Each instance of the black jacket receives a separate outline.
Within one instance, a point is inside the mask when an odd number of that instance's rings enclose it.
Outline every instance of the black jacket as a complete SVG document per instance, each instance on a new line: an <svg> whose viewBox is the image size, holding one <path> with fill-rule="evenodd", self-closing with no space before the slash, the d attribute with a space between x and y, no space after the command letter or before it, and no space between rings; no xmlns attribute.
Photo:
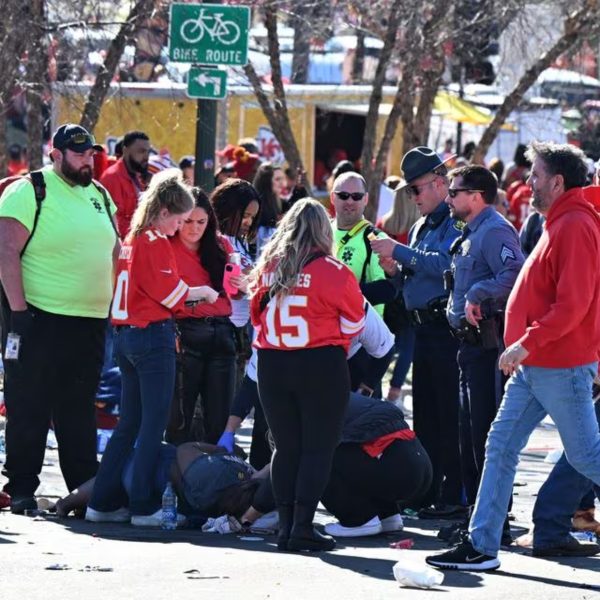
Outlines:
<svg viewBox="0 0 600 600"><path fill-rule="evenodd" d="M364 443L401 430L410 429L401 410L393 403L374 398L365 397L358 393L351 393L349 402L346 412L340 443Z"/></svg>

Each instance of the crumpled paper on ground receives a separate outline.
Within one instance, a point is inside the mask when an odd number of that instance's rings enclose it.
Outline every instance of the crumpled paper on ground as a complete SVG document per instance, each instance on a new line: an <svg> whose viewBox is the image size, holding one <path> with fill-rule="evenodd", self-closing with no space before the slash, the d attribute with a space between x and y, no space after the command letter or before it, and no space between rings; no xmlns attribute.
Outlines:
<svg viewBox="0 0 600 600"><path fill-rule="evenodd" d="M202 527L202 532L209 533L230 534L240 532L243 528L240 522L235 517L231 517L227 515L216 518L209 518Z"/></svg>

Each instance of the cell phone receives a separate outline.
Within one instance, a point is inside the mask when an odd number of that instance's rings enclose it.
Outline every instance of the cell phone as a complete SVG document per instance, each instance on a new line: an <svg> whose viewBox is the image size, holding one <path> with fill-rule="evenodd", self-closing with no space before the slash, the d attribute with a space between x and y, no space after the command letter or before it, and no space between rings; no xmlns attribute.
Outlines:
<svg viewBox="0 0 600 600"><path fill-rule="evenodd" d="M241 265L236 264L228 263L225 267L223 282L223 288L228 295L236 295L239 291L237 287L233 286L230 282L230 278L234 276L239 276L242 274Z"/></svg>

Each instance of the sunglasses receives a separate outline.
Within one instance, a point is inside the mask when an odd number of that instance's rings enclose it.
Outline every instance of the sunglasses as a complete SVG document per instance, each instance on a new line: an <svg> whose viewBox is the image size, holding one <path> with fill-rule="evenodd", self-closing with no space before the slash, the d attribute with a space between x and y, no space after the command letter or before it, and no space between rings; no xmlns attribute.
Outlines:
<svg viewBox="0 0 600 600"><path fill-rule="evenodd" d="M415 185L407 186L406 191L409 196L419 196L423 188L435 182L439 175L436 175L436 177L430 181L424 183L419 185Z"/></svg>
<svg viewBox="0 0 600 600"><path fill-rule="evenodd" d="M453 199L461 192L470 193L484 193L484 190L477 189L463 188L449 188L448 191L448 196Z"/></svg>
<svg viewBox="0 0 600 600"><path fill-rule="evenodd" d="M358 192L354 193L350 193L342 191L334 191L334 195L335 194L343 201L347 201L350 197L354 201L359 201L363 199L365 197L366 193L360 193Z"/></svg>

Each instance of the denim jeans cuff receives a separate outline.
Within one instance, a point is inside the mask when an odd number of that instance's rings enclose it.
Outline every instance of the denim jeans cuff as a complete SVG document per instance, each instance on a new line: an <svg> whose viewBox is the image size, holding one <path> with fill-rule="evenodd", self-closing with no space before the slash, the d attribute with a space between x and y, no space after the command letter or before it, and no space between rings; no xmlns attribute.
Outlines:
<svg viewBox="0 0 600 600"><path fill-rule="evenodd" d="M478 552L487 556L490 556L496 558L498 554L498 549L493 550L491 549L485 549L479 546L476 546L471 537L471 542L473 546L474 549Z"/></svg>

